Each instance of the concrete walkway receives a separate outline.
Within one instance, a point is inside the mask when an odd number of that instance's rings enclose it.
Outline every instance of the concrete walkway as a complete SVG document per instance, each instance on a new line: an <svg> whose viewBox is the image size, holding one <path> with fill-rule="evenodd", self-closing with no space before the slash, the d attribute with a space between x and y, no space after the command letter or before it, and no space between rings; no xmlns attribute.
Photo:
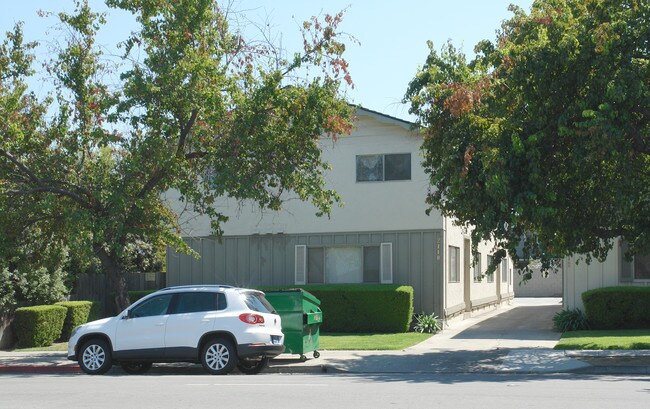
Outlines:
<svg viewBox="0 0 650 409"><path fill-rule="evenodd" d="M537 298L533 299L515 299L512 305L504 306L490 312L461 321L454 321L440 333L419 344L401 351L320 351L321 357L301 362L296 355L282 355L273 360L266 372L291 373L341 372L358 374L387 373L559 373L650 374L650 350L626 351L558 351L553 349L561 334L552 331L552 316L561 309L561 300L556 298ZM81 373L76 363L67 360L64 352L12 352L0 351L0 373ZM204 373L200 365L178 364L156 364L150 373ZM117 367L110 371L119 374L121 368Z"/></svg>

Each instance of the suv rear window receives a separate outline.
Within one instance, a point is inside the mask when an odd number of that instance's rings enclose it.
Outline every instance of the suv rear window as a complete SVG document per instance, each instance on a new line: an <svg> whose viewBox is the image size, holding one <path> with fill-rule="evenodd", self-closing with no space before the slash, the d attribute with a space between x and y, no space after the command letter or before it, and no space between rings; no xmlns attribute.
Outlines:
<svg viewBox="0 0 650 409"><path fill-rule="evenodd" d="M175 313L189 313L220 310L225 309L225 298L220 293L208 292L188 292L186 293L178 293L176 303Z"/></svg>
<svg viewBox="0 0 650 409"><path fill-rule="evenodd" d="M246 292L241 294L242 301L244 301L248 308L254 311L264 313L276 313L273 307L266 299L263 294L259 293L250 292Z"/></svg>

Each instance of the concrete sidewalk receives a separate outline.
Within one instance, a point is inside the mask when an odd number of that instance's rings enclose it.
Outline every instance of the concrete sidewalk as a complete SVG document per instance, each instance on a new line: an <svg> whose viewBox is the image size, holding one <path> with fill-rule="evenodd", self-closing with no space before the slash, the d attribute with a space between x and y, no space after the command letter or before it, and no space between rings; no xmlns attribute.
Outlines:
<svg viewBox="0 0 650 409"><path fill-rule="evenodd" d="M262 373L307 373L338 372L360 374L395 373L505 373L538 374L561 373L617 374L650 374L650 350L622 351L561 351L552 349L561 335L551 330L551 319L553 314L561 309L558 299L524 299L479 316L451 323L440 333L419 344L401 351L320 351L321 357L301 362L296 355L284 354L271 361L269 367ZM67 374L82 373L75 362L66 360L66 352L14 352L0 351L0 374ZM200 365L182 364L155 364L150 374L182 374L189 373L206 374ZM123 373L119 367L114 367L109 373L118 374Z"/></svg>

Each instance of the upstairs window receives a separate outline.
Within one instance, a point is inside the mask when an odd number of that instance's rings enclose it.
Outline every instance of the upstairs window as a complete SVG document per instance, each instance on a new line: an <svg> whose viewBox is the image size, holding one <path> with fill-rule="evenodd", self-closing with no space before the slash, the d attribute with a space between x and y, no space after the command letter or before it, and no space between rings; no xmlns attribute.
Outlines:
<svg viewBox="0 0 650 409"><path fill-rule="evenodd" d="M356 156L356 182L375 181L384 181L411 180L411 153L403 154L389 154L367 155L360 155Z"/></svg>

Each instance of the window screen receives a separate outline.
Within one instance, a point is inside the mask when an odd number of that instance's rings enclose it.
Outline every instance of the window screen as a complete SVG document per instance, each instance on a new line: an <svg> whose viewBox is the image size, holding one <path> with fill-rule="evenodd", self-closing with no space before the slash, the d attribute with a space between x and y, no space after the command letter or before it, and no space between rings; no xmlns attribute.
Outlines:
<svg viewBox="0 0 650 409"><path fill-rule="evenodd" d="M356 157L357 181L379 181L383 180L383 155L364 155Z"/></svg>
<svg viewBox="0 0 650 409"><path fill-rule="evenodd" d="M482 279L482 274L481 257L481 253L477 253L476 257L474 261L475 261L473 269L473 274L474 282L480 282Z"/></svg>
<svg viewBox="0 0 650 409"><path fill-rule="evenodd" d="M384 180L388 181L399 180L411 180L411 154L390 154L384 156L385 166Z"/></svg>
<svg viewBox="0 0 650 409"><path fill-rule="evenodd" d="M641 253L634 256L634 278L638 280L645 280L650 279L650 254L643 254Z"/></svg>
<svg viewBox="0 0 650 409"><path fill-rule="evenodd" d="M363 248L363 283L380 283L380 246L368 246Z"/></svg>
<svg viewBox="0 0 650 409"><path fill-rule="evenodd" d="M320 283L324 283L324 249L321 247L315 247L313 248L308 248L308 258L307 262L308 278L307 282L319 284Z"/></svg>
<svg viewBox="0 0 650 409"><path fill-rule="evenodd" d="M487 275L487 282L490 283L494 282L494 276L496 273L496 271L492 273ZM489 255L487 257L487 268L489 268L493 261L493 256Z"/></svg>

